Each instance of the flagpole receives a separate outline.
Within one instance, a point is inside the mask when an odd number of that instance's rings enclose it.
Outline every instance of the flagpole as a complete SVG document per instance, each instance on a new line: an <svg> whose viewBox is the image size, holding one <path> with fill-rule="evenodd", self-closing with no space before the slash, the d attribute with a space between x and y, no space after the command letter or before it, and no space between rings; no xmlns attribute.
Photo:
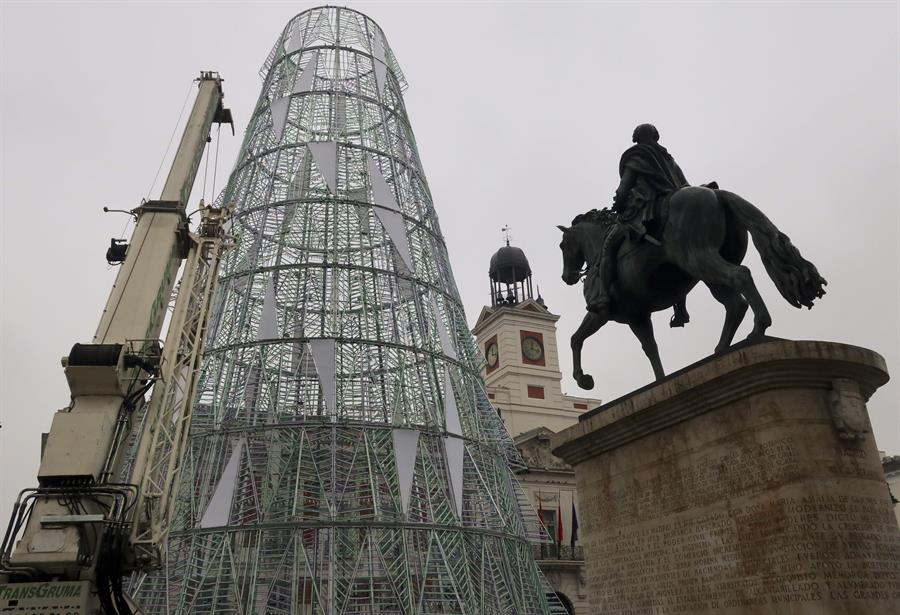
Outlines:
<svg viewBox="0 0 900 615"><path fill-rule="evenodd" d="M575 501L575 492L572 493L571 514L571 522L570 543L572 551L572 556L575 560L575 548L577 539L578 523L574 499Z"/></svg>
<svg viewBox="0 0 900 615"><path fill-rule="evenodd" d="M561 516L561 492L559 488L557 490L557 526L556 530L557 560L561 559L561 545L563 534L563 528Z"/></svg>
<svg viewBox="0 0 900 615"><path fill-rule="evenodd" d="M542 505L542 492L539 490L536 491L538 502L539 508L538 512L540 525L542 529L546 530L544 522L543 510ZM541 557L543 560L544 552L544 544L541 538L540 544L541 548Z"/></svg>

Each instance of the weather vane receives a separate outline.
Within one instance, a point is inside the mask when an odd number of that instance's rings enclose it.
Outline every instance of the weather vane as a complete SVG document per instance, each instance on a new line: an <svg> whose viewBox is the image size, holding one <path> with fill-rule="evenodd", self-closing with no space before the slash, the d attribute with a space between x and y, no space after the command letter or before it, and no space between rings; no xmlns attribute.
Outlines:
<svg viewBox="0 0 900 615"><path fill-rule="evenodd" d="M506 245L507 246L511 245L510 244L511 234L510 236L511 227L508 225L504 225L500 230L504 233L504 237Z"/></svg>

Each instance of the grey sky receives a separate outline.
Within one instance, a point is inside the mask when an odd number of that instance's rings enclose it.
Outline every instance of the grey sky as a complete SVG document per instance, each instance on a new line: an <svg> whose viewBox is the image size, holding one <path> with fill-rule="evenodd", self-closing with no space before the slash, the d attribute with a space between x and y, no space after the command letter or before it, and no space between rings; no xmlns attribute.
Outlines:
<svg viewBox="0 0 900 615"><path fill-rule="evenodd" d="M866 346L883 354L894 371L900 364L899 216L898 3L777 3L417 4L352 2L381 24L410 84L405 97L470 324L487 298L486 266L506 224L513 226L513 242L525 250L547 305L558 314L562 348L584 314L581 288L562 284L558 225L589 208L608 205L617 182L617 163L636 123L652 121L691 182L716 181L760 206L829 280L828 294L811 312L794 310L781 299L752 249L747 261L774 317L771 335L799 339L821 339ZM114 275L102 258L111 236L120 236L127 217L101 213L101 206L132 209L148 191L191 81L202 69L220 70L240 135L221 139L216 189L224 185L261 84L257 72L286 20L314 3L18 4L0 3L0 349L0 521L5 524L15 491L35 483L40 434L69 396L59 361L75 341L90 341ZM607 326L586 343L585 366L597 379L596 395L610 400L650 381L653 374L635 338L622 326ZM693 320L685 330L668 330L666 313L655 319L664 366L671 372L712 352L724 313L702 287L687 299ZM869 404L878 447L900 454L899 386L893 381L878 392ZM568 353L563 353L564 391L577 394ZM191 201L202 196L202 172Z"/></svg>

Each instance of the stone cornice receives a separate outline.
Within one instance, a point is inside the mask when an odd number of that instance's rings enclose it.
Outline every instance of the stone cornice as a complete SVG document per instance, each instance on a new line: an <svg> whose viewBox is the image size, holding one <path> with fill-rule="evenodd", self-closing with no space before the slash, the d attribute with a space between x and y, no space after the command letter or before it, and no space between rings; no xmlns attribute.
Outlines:
<svg viewBox="0 0 900 615"><path fill-rule="evenodd" d="M829 342L776 340L769 338L758 343L737 346L725 354L708 358L676 372L659 382L649 385L582 415L579 423L551 437L551 448L554 454L573 466L587 459L649 434L666 428L750 395L774 389L803 388L831 390L834 378L849 378L858 381L861 395L866 400L889 379L884 358L867 348Z"/></svg>
<svg viewBox="0 0 900 615"><path fill-rule="evenodd" d="M498 320L504 315L515 319L521 319L519 322L531 320L543 320L550 324L554 323L559 320L559 316L550 312L544 308L540 308L544 311L525 310L522 306L530 302L537 306L540 305L532 300L527 300L515 306L500 306L493 308L483 308L478 320L472 330L473 334L478 335L487 328L492 323Z"/></svg>

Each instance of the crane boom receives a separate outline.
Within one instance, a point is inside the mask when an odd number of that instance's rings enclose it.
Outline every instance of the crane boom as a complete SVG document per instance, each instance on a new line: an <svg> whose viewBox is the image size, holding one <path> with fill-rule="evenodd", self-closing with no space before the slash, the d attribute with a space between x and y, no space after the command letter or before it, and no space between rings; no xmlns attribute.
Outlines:
<svg viewBox="0 0 900 615"><path fill-rule="evenodd" d="M221 259L230 244L224 230L224 224L230 214L230 210L210 207L202 210L200 227L188 257L162 355L160 378L167 385L154 387L146 412L139 445L130 473L131 481L139 486L130 536L134 566L143 569L159 568L165 558L165 542L171 522L180 476L181 463L191 419L191 404L195 394L211 302L216 286Z"/></svg>
<svg viewBox="0 0 900 615"><path fill-rule="evenodd" d="M176 273L187 250L185 207L202 157L206 140L222 99L221 80L214 73L202 73L198 94L159 200L146 203L138 209L139 217L125 261L120 268L94 337L94 344L123 343L127 340L158 338L174 284Z"/></svg>
<svg viewBox="0 0 900 615"><path fill-rule="evenodd" d="M185 209L213 123L231 123L231 112L222 106L221 78L215 72L202 72L198 92L159 201L144 202L132 212L138 220L91 344L75 344L62 362L71 393L71 404L54 415L38 473L39 487L23 491L14 506L12 519L0 546L0 610L24 613L44 609L93 614L130 614L134 612L121 587L121 576L134 570L151 568L161 563L190 419L190 411L219 263L230 244L224 229L230 208L202 207L198 232L190 233ZM186 260L164 348L158 341L180 264ZM127 445L136 414L143 417L132 459ZM144 405L144 394L153 387L150 402ZM126 481L118 482L126 469Z"/></svg>

